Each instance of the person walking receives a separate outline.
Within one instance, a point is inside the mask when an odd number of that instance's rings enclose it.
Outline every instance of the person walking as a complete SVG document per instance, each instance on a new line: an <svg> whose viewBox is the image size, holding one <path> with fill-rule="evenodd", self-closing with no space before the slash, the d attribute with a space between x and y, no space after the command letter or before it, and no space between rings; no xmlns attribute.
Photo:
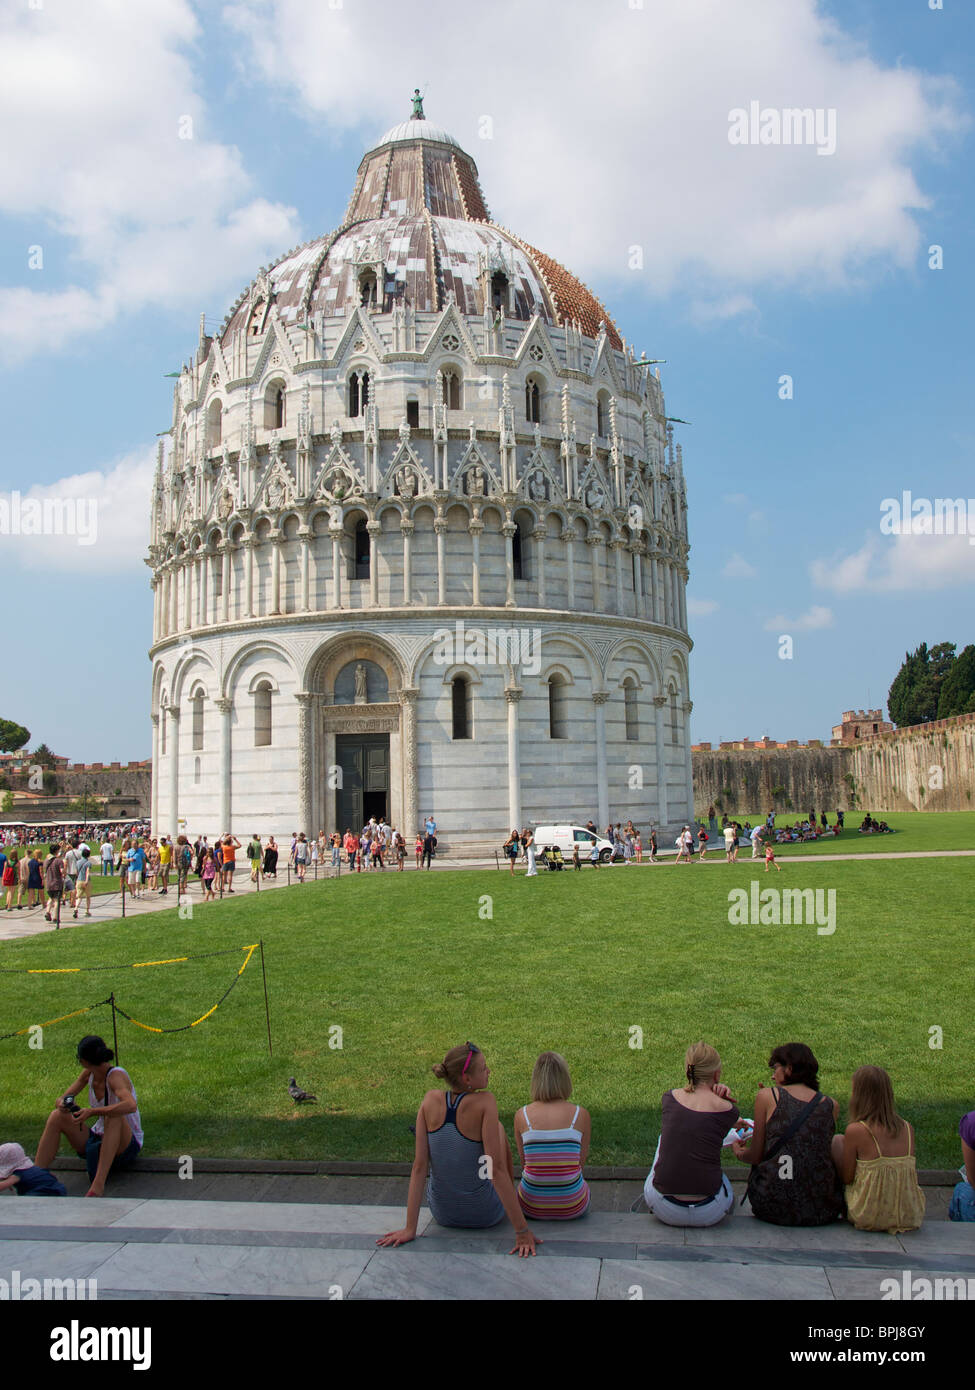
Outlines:
<svg viewBox="0 0 975 1390"><path fill-rule="evenodd" d="M51 923L59 913L59 908L62 896L64 880L64 862L60 854L60 846L51 844L48 857L44 864L44 885L48 901L44 919Z"/></svg>
<svg viewBox="0 0 975 1390"><path fill-rule="evenodd" d="M428 828L427 829L423 842L423 861L428 871L432 868L432 858L435 852L436 846L436 834ZM428 819L427 826L429 827L431 823Z"/></svg>
<svg viewBox="0 0 975 1390"><path fill-rule="evenodd" d="M758 860L760 856L761 845L763 837L763 827L758 825L752 830L750 838L752 847L752 860Z"/></svg>
<svg viewBox="0 0 975 1390"><path fill-rule="evenodd" d="M520 847L520 837L519 833L516 829L511 832L503 847L503 851L509 860L509 867L510 875L514 876L515 863L519 853Z"/></svg>
<svg viewBox="0 0 975 1390"><path fill-rule="evenodd" d="M658 863L657 852L658 848L656 830L652 827L650 834L649 846L650 850L650 859L651 863Z"/></svg>
<svg viewBox="0 0 975 1390"><path fill-rule="evenodd" d="M251 863L250 874L250 882L257 883L261 875L263 860L263 852L260 835L255 831L246 849L246 854Z"/></svg>
<svg viewBox="0 0 975 1390"><path fill-rule="evenodd" d="M273 835L269 837L269 841L264 851L264 857L263 872L265 878L270 877L276 878L276 873L279 851Z"/></svg>
<svg viewBox="0 0 975 1390"><path fill-rule="evenodd" d="M295 845L294 856L294 862L299 884L304 884L308 860L308 845L304 832L300 832Z"/></svg>
<svg viewBox="0 0 975 1390"><path fill-rule="evenodd" d="M100 848L101 872L103 876L111 876L114 863L114 848L111 840L107 833L106 834Z"/></svg>

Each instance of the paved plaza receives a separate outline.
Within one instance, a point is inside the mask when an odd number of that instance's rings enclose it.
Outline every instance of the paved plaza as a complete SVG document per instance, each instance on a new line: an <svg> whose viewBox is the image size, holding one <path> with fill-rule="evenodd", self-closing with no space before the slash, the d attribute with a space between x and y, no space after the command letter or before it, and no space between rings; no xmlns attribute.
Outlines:
<svg viewBox="0 0 975 1390"><path fill-rule="evenodd" d="M593 1209L578 1222L533 1226L544 1242L534 1260L509 1255L512 1234L505 1224L487 1231L462 1231L438 1227L425 1207L420 1214L420 1239L399 1249L376 1249L376 1237L403 1224L407 1179L401 1176L361 1177L202 1173L189 1182L169 1174L132 1172L111 1183L114 1195L101 1200L24 1198L0 1200L0 1266L26 1277L95 1279L98 1299L292 1299L673 1300L879 1300L882 1281L910 1269L914 1276L975 1279L975 1236L971 1227L946 1222L949 1189L927 1187L928 1216L920 1230L897 1236L856 1231L841 1222L827 1228L789 1229L758 1222L746 1205L714 1229L683 1230L663 1226L646 1213L629 1210L643 1188L639 1181L593 1182ZM58 1169L71 1194L83 1192L86 1176L61 1164Z"/></svg>

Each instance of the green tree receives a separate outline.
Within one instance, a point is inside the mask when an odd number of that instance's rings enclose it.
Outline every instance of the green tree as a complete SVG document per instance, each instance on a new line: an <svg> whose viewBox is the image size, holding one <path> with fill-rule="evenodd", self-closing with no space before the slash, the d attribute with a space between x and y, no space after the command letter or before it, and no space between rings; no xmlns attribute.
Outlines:
<svg viewBox="0 0 975 1390"><path fill-rule="evenodd" d="M937 715L939 719L951 717L969 710L975 697L975 645L969 644L961 651L941 686Z"/></svg>
<svg viewBox="0 0 975 1390"><path fill-rule="evenodd" d="M0 804L0 811L4 814L11 813L14 809L14 800L12 792L7 791L2 798L2 804Z"/></svg>
<svg viewBox="0 0 975 1390"><path fill-rule="evenodd" d="M916 651L906 653L904 660L892 683L888 693L888 709L891 719L899 728L920 722L918 714L918 693L927 674L928 660L928 651L926 643L922 643Z"/></svg>
<svg viewBox="0 0 975 1390"><path fill-rule="evenodd" d="M44 742L31 754L33 761L41 766L50 768L54 766L54 755Z"/></svg>
<svg viewBox="0 0 975 1390"><path fill-rule="evenodd" d="M28 729L11 720L0 719L0 752L14 752L23 748L30 739L31 735Z"/></svg>
<svg viewBox="0 0 975 1390"><path fill-rule="evenodd" d="M89 819L100 819L104 816L105 806L104 802L93 794L88 794L87 798L80 796L76 797L67 803L65 810L68 816L85 816Z"/></svg>

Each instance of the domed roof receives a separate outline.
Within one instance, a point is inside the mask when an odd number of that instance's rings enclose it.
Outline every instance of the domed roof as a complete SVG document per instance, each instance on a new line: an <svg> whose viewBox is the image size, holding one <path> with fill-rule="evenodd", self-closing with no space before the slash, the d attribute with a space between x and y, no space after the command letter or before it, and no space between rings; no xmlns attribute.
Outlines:
<svg viewBox="0 0 975 1390"><path fill-rule="evenodd" d="M434 126L424 118L411 119L391 128L381 139L375 149L392 142L424 139L450 145L460 149L459 143L441 127Z"/></svg>
<svg viewBox="0 0 975 1390"><path fill-rule="evenodd" d="M623 347L618 332L600 302L566 268L490 220L474 161L452 136L419 116L393 127L363 157L342 228L294 250L261 275L237 301L222 332L222 340L247 329L256 311L270 296L283 323L303 323L318 311L331 318L362 303L363 279L375 277L375 309L385 313L404 303L419 311L440 311L451 296L463 315L480 316L491 306L494 277L503 276L509 290L508 317L527 322L537 312L550 326L578 323L587 337L595 338L603 322L613 347Z"/></svg>

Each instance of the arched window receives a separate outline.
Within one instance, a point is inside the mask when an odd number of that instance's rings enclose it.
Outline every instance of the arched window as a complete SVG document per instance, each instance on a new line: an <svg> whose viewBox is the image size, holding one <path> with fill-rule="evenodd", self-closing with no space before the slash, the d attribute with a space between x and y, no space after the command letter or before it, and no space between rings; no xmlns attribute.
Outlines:
<svg viewBox="0 0 975 1390"><path fill-rule="evenodd" d="M200 757L196 757L194 760L194 783L199 784L202 779L202 761Z"/></svg>
<svg viewBox="0 0 975 1390"><path fill-rule="evenodd" d="M355 533L355 579L370 579L370 539L367 528L367 524L363 519L356 524Z"/></svg>
<svg viewBox="0 0 975 1390"><path fill-rule="evenodd" d="M202 690L197 690L192 697L192 751L199 751L204 749L204 694Z"/></svg>
<svg viewBox="0 0 975 1390"><path fill-rule="evenodd" d="M609 411L609 394L605 391L600 391L597 396L597 435L604 438L608 433Z"/></svg>
<svg viewBox="0 0 975 1390"><path fill-rule="evenodd" d="M363 307L375 308L377 304L377 278L375 272L370 269L360 273L359 282L360 303Z"/></svg>
<svg viewBox="0 0 975 1390"><path fill-rule="evenodd" d="M672 742L673 746L677 746L679 741L678 734L678 718L677 695L676 691L671 690L670 695L670 710L671 714Z"/></svg>
<svg viewBox="0 0 975 1390"><path fill-rule="evenodd" d="M516 523L515 530L512 540L513 568L513 576L515 580L525 580L527 576L527 568L523 533L520 523Z"/></svg>
<svg viewBox="0 0 975 1390"><path fill-rule="evenodd" d="M270 683L266 681L261 681L254 692L254 747L261 747L271 746L272 741L272 689Z"/></svg>
<svg viewBox="0 0 975 1390"><path fill-rule="evenodd" d="M460 380L459 375L453 368L448 368L442 373L443 385L443 404L450 410L462 410Z"/></svg>
<svg viewBox="0 0 975 1390"><path fill-rule="evenodd" d="M212 449L220 445L222 441L222 417L223 409L220 399L214 399L208 408L207 415L207 446Z"/></svg>
<svg viewBox="0 0 975 1390"><path fill-rule="evenodd" d="M406 415L407 423L411 428L419 428L419 401L415 398L409 398L407 401Z"/></svg>
<svg viewBox="0 0 975 1390"><path fill-rule="evenodd" d="M529 377L526 383L526 418L529 423L541 423L541 394L539 380L534 377Z"/></svg>
<svg viewBox="0 0 975 1390"><path fill-rule="evenodd" d="M266 429L281 429L285 426L286 412L286 398L284 386L279 382L272 382L268 387L265 398L264 425Z"/></svg>
<svg viewBox="0 0 975 1390"><path fill-rule="evenodd" d="M491 278L491 305L495 311L503 309L507 311L508 304L509 284L508 277L502 272L495 272Z"/></svg>
<svg viewBox="0 0 975 1390"><path fill-rule="evenodd" d="M351 418L357 418L364 415L370 398L370 375L368 371L354 371L349 378L349 406L348 413Z"/></svg>
<svg viewBox="0 0 975 1390"><path fill-rule="evenodd" d="M471 739L471 684L465 677L458 677L453 680L451 688L452 698L452 736L454 740L460 740Z"/></svg>
<svg viewBox="0 0 975 1390"><path fill-rule="evenodd" d="M565 683L559 675L553 675L548 682L550 738L555 739L568 739L567 696Z"/></svg>
<svg viewBox="0 0 975 1390"><path fill-rule="evenodd" d="M626 678L623 684L624 694L626 741L639 741L639 721L636 685L632 678Z"/></svg>

